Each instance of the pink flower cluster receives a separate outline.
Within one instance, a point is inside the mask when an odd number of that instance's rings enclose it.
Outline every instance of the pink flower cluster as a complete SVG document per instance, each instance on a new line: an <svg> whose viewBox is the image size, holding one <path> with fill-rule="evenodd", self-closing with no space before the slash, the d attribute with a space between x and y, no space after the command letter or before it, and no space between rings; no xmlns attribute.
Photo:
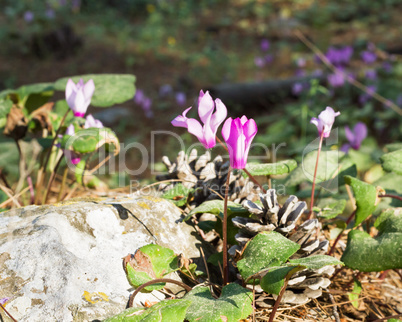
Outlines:
<svg viewBox="0 0 402 322"><path fill-rule="evenodd" d="M198 113L203 125L197 120L192 118L188 118L187 114L192 107L190 107L172 121L172 125L174 126L187 128L189 132L197 137L204 147L208 149L213 148L216 144L216 135L218 128L226 118L227 114L227 109L220 99L213 100L208 91L204 93L201 89L198 100ZM222 135L227 145L229 154L231 167L237 169L241 169L245 168L250 147L253 139L257 132L257 126L254 120L244 117L234 119L228 118L223 126Z"/></svg>

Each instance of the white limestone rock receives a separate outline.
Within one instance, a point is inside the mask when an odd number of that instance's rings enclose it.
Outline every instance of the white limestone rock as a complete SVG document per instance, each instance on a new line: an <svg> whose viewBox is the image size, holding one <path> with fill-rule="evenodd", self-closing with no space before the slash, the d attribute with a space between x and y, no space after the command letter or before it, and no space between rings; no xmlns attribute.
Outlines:
<svg viewBox="0 0 402 322"><path fill-rule="evenodd" d="M200 257L199 249L201 242L196 239L193 228L180 220L181 216L180 211L172 204L160 198L143 196L116 200L112 199L94 200L75 200L48 206L32 206L0 213L0 298L7 297L13 298L6 305L7 310L19 321L88 321L109 317L120 312L125 308L132 289L128 282L122 266L122 258L147 244L152 243L171 248L178 254L183 253L187 258ZM164 297L158 292L140 294L134 299L137 303Z"/></svg>

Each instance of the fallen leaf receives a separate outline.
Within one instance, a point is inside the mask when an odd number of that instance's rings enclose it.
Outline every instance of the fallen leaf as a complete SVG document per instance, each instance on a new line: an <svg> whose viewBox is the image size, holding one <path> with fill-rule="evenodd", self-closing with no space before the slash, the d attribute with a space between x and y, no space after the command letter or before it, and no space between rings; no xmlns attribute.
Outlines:
<svg viewBox="0 0 402 322"><path fill-rule="evenodd" d="M52 125L49 116L49 114L53 107L54 103L52 102L48 102L31 113L31 116L32 120L39 124L42 129L46 129L49 131L53 130L52 129Z"/></svg>
<svg viewBox="0 0 402 322"><path fill-rule="evenodd" d="M27 120L21 109L14 105L13 106L7 116L7 119L5 128L3 134L16 140L18 140L24 137L27 131Z"/></svg>

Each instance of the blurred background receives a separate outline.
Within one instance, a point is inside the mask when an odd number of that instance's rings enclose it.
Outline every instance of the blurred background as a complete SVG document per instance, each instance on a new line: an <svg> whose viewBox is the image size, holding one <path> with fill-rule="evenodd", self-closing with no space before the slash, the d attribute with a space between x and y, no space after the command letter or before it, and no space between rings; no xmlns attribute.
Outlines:
<svg viewBox="0 0 402 322"><path fill-rule="evenodd" d="M402 73L402 0L329 0L325 1L303 0L151 0L0 0L0 90L37 82L52 82L62 77L93 73L127 73L136 75L136 95L131 101L106 109L90 107L89 112L116 132L122 143L140 142L146 146L150 145L152 130L170 130L181 135L188 145L196 140L183 129L171 127L170 121L188 107L195 104L200 89L210 90L214 97L221 98L228 108L230 117L239 117L245 114L256 119L260 130L255 140L267 146L286 142L286 149L280 149L278 158L299 158L306 144L317 137L316 128L308 122L328 105L342 113L335 123L339 130L339 147L347 142L344 132L344 125L352 128L358 121L366 124L369 134L360 148L364 152L354 157L364 158L364 154L370 154L373 161L384 145L401 139ZM157 139L155 161L167 154L172 160L180 149L176 138L165 136ZM138 151L131 151L126 160L135 168L142 158ZM0 144L9 140L0 134ZM254 154L264 153L256 148ZM189 115L195 117L195 108ZM150 176L146 171L141 177Z"/></svg>

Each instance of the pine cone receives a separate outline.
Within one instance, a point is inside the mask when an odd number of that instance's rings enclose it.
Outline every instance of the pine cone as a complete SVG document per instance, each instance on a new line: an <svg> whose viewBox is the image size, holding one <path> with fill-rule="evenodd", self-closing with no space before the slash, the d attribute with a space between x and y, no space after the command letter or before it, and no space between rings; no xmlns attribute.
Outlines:
<svg viewBox="0 0 402 322"><path fill-rule="evenodd" d="M158 176L155 178L160 181L174 179L180 179L185 187L190 188L195 188L194 199L191 204L193 208L208 200L219 199L224 195L228 169L229 169L229 162L223 162L223 158L219 155L211 162L211 156L209 150L197 158L197 152L194 148L188 157L184 151L180 151L175 163L171 163L166 156L161 159L170 173ZM236 173L230 173L228 196L230 200L239 203L247 198L255 200L259 192L258 188L254 189L254 184L248 178L244 178L240 172ZM173 188L176 183L170 184L161 184L158 189L165 192Z"/></svg>
<svg viewBox="0 0 402 322"><path fill-rule="evenodd" d="M296 223L307 208L306 202L298 200L296 196L290 196L281 208L278 203L275 189L269 189L266 194L260 194L261 206L248 200L243 201L243 206L253 214L253 218L234 217L232 220L235 226L241 229L235 237L240 246L235 246L230 249L230 253L232 256L242 249L249 240L260 232L265 231L275 231L280 233L292 241L299 244L301 247L291 258L296 258L307 257L313 255L325 254L328 250L329 242L325 240L320 241L317 237L317 229L321 229L321 225L317 219L309 219L296 228ZM297 304L307 303L309 300L320 296L323 288L327 288L331 281L327 278L333 274L334 269L331 265L318 270L304 270L297 273L290 279L287 288L282 299L282 303ZM274 304L272 298L263 297L259 300L264 302L265 306ZM277 298L274 294L273 299Z"/></svg>

